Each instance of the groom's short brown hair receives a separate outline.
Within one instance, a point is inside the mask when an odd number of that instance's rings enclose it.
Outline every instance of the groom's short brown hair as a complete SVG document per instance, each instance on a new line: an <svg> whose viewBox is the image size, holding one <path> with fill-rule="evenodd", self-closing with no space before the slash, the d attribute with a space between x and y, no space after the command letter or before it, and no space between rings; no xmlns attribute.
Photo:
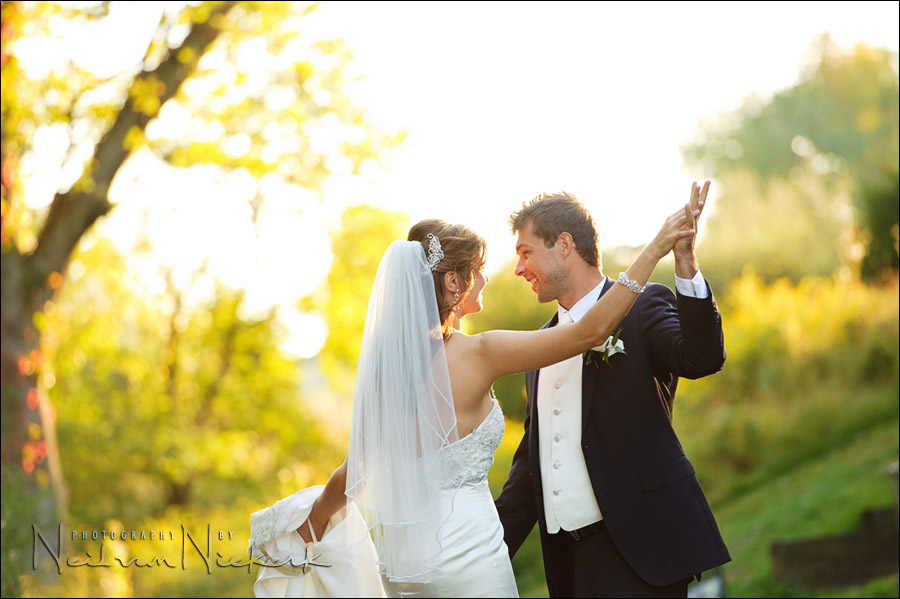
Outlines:
<svg viewBox="0 0 900 599"><path fill-rule="evenodd" d="M509 223L514 234L530 223L534 234L543 240L547 248L552 248L561 233L567 232L572 236L576 250L587 263L601 269L601 262L596 225L591 215L575 195L564 191L554 193L543 193L523 204L522 208L514 212L510 217Z"/></svg>

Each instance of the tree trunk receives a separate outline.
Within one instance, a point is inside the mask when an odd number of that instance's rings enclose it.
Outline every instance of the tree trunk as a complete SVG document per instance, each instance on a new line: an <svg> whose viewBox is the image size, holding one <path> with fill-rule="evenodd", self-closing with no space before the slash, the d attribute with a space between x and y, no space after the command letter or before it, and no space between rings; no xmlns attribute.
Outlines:
<svg viewBox="0 0 900 599"><path fill-rule="evenodd" d="M22 293L22 259L14 249L2 256L2 308L0 318L2 337L0 344L0 379L2 399L2 481L2 566L2 596L18 596L21 592L18 575L24 571L31 549L31 524L35 523L43 530L48 530L63 504L54 498L50 489L50 473L46 459L48 449L37 384L37 371L40 365L39 334L33 325L32 312Z"/></svg>

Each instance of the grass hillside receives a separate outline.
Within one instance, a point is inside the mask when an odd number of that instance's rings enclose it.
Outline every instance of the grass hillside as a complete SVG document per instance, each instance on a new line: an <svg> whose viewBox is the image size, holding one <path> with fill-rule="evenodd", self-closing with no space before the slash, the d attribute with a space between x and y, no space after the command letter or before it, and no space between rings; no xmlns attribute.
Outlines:
<svg viewBox="0 0 900 599"><path fill-rule="evenodd" d="M862 512L867 509L891 506L894 492L888 469L889 464L898 459L898 420L892 420L862 431L854 438L793 470L759 485L725 504L714 508L716 516L733 558L732 562L721 568L728 597L847 597L898 597L898 580L896 575L874 581L862 587L813 591L774 583L771 578L772 568L769 549L773 541L797 540L849 532L859 527Z"/></svg>

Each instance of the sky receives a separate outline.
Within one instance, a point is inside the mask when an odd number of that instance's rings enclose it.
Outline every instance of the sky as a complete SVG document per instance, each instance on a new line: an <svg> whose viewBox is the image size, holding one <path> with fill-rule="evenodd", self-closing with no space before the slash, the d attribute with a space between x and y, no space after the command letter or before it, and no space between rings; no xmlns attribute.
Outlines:
<svg viewBox="0 0 900 599"><path fill-rule="evenodd" d="M337 227L342 209L362 202L407 213L412 221L432 217L466 224L487 238L489 272L514 256L514 239L506 225L511 212L538 193L563 189L576 194L598 220L601 246L646 244L667 216L686 201L694 174L685 171L678 148L693 138L699 123L735 109L751 94L764 98L794 83L815 37L826 30L841 47L860 42L898 50L899 2L834 2L501 3L325 2L305 26L325 37L342 35L354 53L353 69L365 76L354 92L355 101L368 108L375 123L409 132L403 146L390 155L385 170L364 179L335 178L325 185L325 202L272 183L270 208L257 237L249 226L245 198L254 185L239 176L222 182L211 173L176 173L149 160L135 161L110 192L119 205L98 227L127 247L144 226L155 247L153 261L179 265L182 282L200 261L208 259L212 273L233 285L246 288L255 306L277 305L292 334L288 344L295 355L312 356L327 333L320 319L296 313L288 305L320 284L329 260L304 260L303 256L328 256L328 230ZM151 33L162 7L159 3L126 3L117 26L69 44L100 69L112 68L109 39L119 35L117 58L127 59L129 45ZM48 202L59 179L44 175L33 162L32 205ZM61 133L42 131L44 155L61 146ZM218 218L211 226L197 227L213 205ZM710 192L709 211L715 211L715 181Z"/></svg>
<svg viewBox="0 0 900 599"><path fill-rule="evenodd" d="M847 47L858 41L898 48L898 3L571 3L547 3L465 3L461 4L343 3L323 6L320 16L348 41L369 74L371 99L384 123L400 122L411 133L394 163L394 171L371 188L354 190L355 194L410 213L414 219L437 217L470 225L489 239L489 268L510 257L513 249L506 223L511 211L539 193L563 189L575 193L599 221L601 245L640 245L650 240L666 216L686 200L693 175L683 169L679 146L693 138L699 122L739 107L750 93L765 97L794 83L809 46L817 34L828 30L837 43Z"/></svg>

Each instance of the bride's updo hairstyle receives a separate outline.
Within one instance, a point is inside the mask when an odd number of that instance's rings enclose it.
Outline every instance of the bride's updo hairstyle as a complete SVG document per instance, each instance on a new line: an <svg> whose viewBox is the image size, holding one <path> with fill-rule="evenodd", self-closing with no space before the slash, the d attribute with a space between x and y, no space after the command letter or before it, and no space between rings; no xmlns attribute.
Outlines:
<svg viewBox="0 0 900 599"><path fill-rule="evenodd" d="M454 308L464 302L474 282L475 272L484 267L486 255L486 244L483 238L470 229L462 225L450 224L434 218L417 222L409 231L407 240L421 242L427 259L430 243L427 235L432 234L438 238L444 256L436 265L433 276L443 335L445 340L450 336L450 317ZM460 281L459 302L452 302L453 294L448 293L444 283L445 273L456 271Z"/></svg>

